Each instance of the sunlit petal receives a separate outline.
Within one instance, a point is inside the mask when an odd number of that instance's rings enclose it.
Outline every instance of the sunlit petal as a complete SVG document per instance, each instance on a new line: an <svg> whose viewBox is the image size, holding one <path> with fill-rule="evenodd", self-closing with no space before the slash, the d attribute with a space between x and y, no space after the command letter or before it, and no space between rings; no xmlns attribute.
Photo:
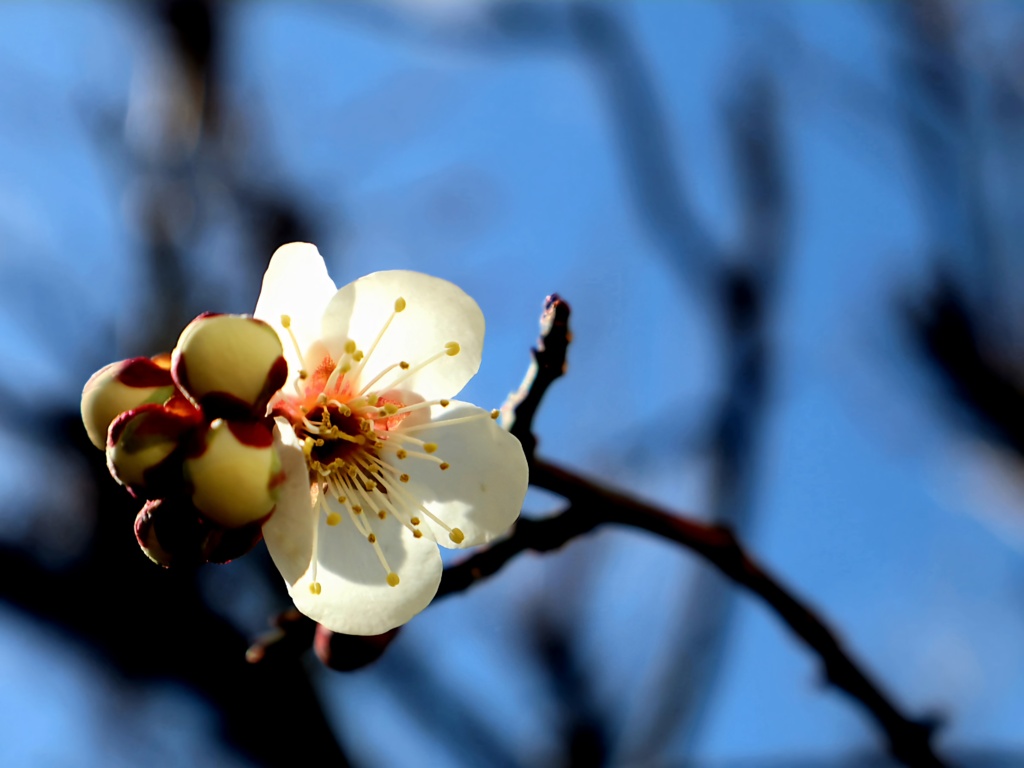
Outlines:
<svg viewBox="0 0 1024 768"><path fill-rule="evenodd" d="M518 517L528 485L528 468L521 445L517 439L499 426L486 411L470 404L453 401L443 413L428 426L416 431L416 437L437 447L434 454L448 466L443 472L437 464L404 460L403 465L411 477L406 487L441 523L426 518L425 522L431 527L439 544L449 547L482 544L505 532ZM451 529L460 529L462 536L451 537Z"/></svg>
<svg viewBox="0 0 1024 768"><path fill-rule="evenodd" d="M304 364L281 321L283 314L291 319L291 330L304 356L321 334L321 316L337 290L315 245L307 243L289 243L276 250L265 273L261 291L254 313L255 317L271 324L280 335L289 367L289 381Z"/></svg>
<svg viewBox="0 0 1024 768"><path fill-rule="evenodd" d="M377 553L351 517L333 526L326 523L324 515L316 512L311 504L308 477L301 452L282 445L281 450L289 477L282 489L277 509L264 528L264 537L273 560L284 577L296 606L303 613L331 630L348 634L367 635L379 634L407 622L429 604L439 585L442 567L437 545L427 536L418 538L391 516L382 519L364 512L388 567L383 566ZM392 586L388 580L389 573L400 574L399 584ZM315 583L318 591L310 590Z"/></svg>
<svg viewBox="0 0 1024 768"><path fill-rule="evenodd" d="M340 289L327 306L322 325L323 338L331 351L340 349L349 338L369 356L361 369L360 381L365 384L387 367L406 361L410 370L397 369L380 380L380 390L389 389L394 381L402 377L401 387L416 393L427 400L456 395L478 370L481 359L485 325L482 313L476 302L458 287L442 279L410 271L384 271L366 276ZM437 359L418 367L432 357ZM402 309L396 313L396 301Z"/></svg>

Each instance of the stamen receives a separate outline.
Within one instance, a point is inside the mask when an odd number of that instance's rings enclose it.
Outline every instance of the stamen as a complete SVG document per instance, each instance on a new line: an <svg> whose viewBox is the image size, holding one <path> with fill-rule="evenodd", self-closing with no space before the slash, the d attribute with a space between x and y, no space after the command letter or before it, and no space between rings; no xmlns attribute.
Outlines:
<svg viewBox="0 0 1024 768"><path fill-rule="evenodd" d="M349 356L354 356L357 351L356 344L353 340L348 339L343 348L343 354L333 369L324 386L324 390L329 391L334 389L339 376L343 378L345 374L351 370L351 365L348 361Z"/></svg>
<svg viewBox="0 0 1024 768"><path fill-rule="evenodd" d="M465 539L465 534L457 527L450 527L441 520L428 509L414 500L412 500L410 506L414 507L431 519L436 524L443 529L448 532L449 538L454 544L461 544ZM396 496L400 496L404 502L412 499L410 495L404 488L396 487L393 490ZM410 523L416 527L420 524L420 518L413 515L410 519Z"/></svg>
<svg viewBox="0 0 1024 768"><path fill-rule="evenodd" d="M373 531L367 516L359 516L357 525L362 530L368 541L373 547L379 561L387 574L388 585L397 586L398 582L398 577L390 567L376 536ZM368 504L371 501L368 495L356 487L357 494L363 495ZM353 521L357 519L353 514ZM394 583L392 583L392 576L394 576Z"/></svg>
<svg viewBox="0 0 1024 768"><path fill-rule="evenodd" d="M298 359L300 363L304 363L304 358L303 353L299 345L296 337L291 327L291 320L290 316L286 314L282 314L280 319L282 327L285 329L295 350ZM299 391L299 380L303 380L307 378L308 374L303 367L297 372L298 378L295 383L296 390ZM302 394L300 390L299 394Z"/></svg>
<svg viewBox="0 0 1024 768"><path fill-rule="evenodd" d="M403 452L407 458L417 458L427 460L439 465L446 464L443 460L436 456L430 454L413 451L412 452L404 451Z"/></svg>
<svg viewBox="0 0 1024 768"><path fill-rule="evenodd" d="M443 350L429 357L425 360L412 367L403 368L404 374L388 384L388 389L394 389L402 382L432 363L445 356L453 356L459 353L460 348L457 342L448 342ZM374 379L375 382L379 377Z"/></svg>
<svg viewBox="0 0 1024 768"><path fill-rule="evenodd" d="M320 491L319 484L317 484L317 507L315 511L316 517L313 528L312 554L310 592L315 595L319 595L321 591L321 586L317 580L319 534L320 521L320 517L319 513L322 496Z"/></svg>
<svg viewBox="0 0 1024 768"><path fill-rule="evenodd" d="M389 414L391 415L400 415L431 407L435 405L440 405L442 408L447 407L450 401L442 399L443 400L426 401L400 407L396 407L394 411Z"/></svg>
<svg viewBox="0 0 1024 768"><path fill-rule="evenodd" d="M335 399L327 400L327 404L333 406L338 409L342 416L347 417L352 416L352 411L348 404L343 403Z"/></svg>
<svg viewBox="0 0 1024 768"><path fill-rule="evenodd" d="M362 387L358 394L360 396L365 394L383 377L396 368L404 366L403 370L408 369L408 364L403 361L386 367L381 371L372 379ZM393 384L389 388L393 388Z"/></svg>
<svg viewBox="0 0 1024 768"><path fill-rule="evenodd" d="M404 298L399 297L395 302L393 312L391 313L371 345L367 349L364 354L353 374L354 380L358 381L358 377L362 372L382 338L397 314L405 309L406 305Z"/></svg>
<svg viewBox="0 0 1024 768"><path fill-rule="evenodd" d="M371 490L367 490L366 499L368 504L376 503L383 508L378 511L379 519L385 519L388 511L403 525L412 531L417 538L422 535L415 526L419 524L418 518L411 518L401 507L409 502L403 500L407 494L399 494L398 489L392 482L398 474L395 469L385 462L376 457L367 456L375 466L372 468L366 467L367 474L376 475L386 482L390 479L386 486L387 492L382 491L379 484ZM397 503L402 500L402 505Z"/></svg>
<svg viewBox="0 0 1024 768"><path fill-rule="evenodd" d="M424 429L439 427L444 427L485 418L494 419L499 417L494 414L498 411L494 411L488 412L485 411L456 418L436 421L402 428L402 434L407 435L413 432L420 431Z"/></svg>

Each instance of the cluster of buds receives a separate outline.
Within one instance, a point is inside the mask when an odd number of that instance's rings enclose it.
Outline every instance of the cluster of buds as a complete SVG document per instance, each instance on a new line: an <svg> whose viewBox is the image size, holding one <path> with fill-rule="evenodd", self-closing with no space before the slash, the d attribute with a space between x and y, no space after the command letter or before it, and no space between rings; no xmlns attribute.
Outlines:
<svg viewBox="0 0 1024 768"><path fill-rule="evenodd" d="M284 478L273 435L273 421L267 415L269 401L285 382L288 370L278 335L270 325L247 316L203 314L186 326L173 352L152 358L135 358L108 365L90 377L82 393L82 417L92 443L106 452L108 468L115 479L135 497L146 500L135 521L135 534L145 554L164 567L175 563L226 562L250 551L261 539L261 526L274 511L278 487Z"/></svg>

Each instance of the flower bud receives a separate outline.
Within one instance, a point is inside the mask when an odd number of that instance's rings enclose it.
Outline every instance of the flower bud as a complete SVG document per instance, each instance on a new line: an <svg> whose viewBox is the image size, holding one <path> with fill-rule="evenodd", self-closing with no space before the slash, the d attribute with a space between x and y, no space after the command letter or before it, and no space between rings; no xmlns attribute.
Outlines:
<svg viewBox="0 0 1024 768"><path fill-rule="evenodd" d="M154 562L165 567L176 565L196 565L209 562L226 563L249 552L262 538L262 527L257 523L233 529L225 529L211 522L189 503L179 500L158 499L147 502L137 515L135 523L136 538L144 553Z"/></svg>
<svg viewBox="0 0 1024 768"><path fill-rule="evenodd" d="M91 442L99 449L105 449L109 426L120 414L148 403L162 403L172 396L175 390L169 370L150 359L139 357L110 364L93 374L83 389L81 405L82 419Z"/></svg>
<svg viewBox="0 0 1024 768"><path fill-rule="evenodd" d="M275 392L281 388L287 378L287 367L279 337L270 325L247 316L204 314L193 320L182 332L172 356L173 378L195 403L201 406L209 418L223 417L243 419L253 415L260 417L265 415L268 402Z"/></svg>
<svg viewBox="0 0 1024 768"><path fill-rule="evenodd" d="M239 422L216 419L203 436L200 451L188 457L184 462L185 476L192 489L192 503L213 522L226 528L235 528L264 519L272 512L277 500L277 489L284 477L271 428L266 422Z"/></svg>
<svg viewBox="0 0 1024 768"><path fill-rule="evenodd" d="M200 414L182 398L174 398L165 405L148 404L120 414L110 426L106 453L108 467L113 477L134 495L152 498L165 495L181 482L180 461L176 452L190 431L200 425Z"/></svg>
<svg viewBox="0 0 1024 768"><path fill-rule="evenodd" d="M379 659L397 635L401 627L397 627L382 634L368 636L350 635L334 632L322 625L317 625L313 642L314 651L318 658L325 666L338 671L355 671Z"/></svg>

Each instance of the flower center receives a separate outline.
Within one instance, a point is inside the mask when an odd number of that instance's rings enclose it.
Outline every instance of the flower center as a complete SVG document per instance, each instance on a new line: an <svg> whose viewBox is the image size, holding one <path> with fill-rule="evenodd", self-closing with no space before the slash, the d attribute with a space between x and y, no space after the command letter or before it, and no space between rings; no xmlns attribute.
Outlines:
<svg viewBox="0 0 1024 768"><path fill-rule="evenodd" d="M272 407L272 415L287 419L302 444L310 477L311 493L317 521L314 527L310 591L317 596L323 588L317 578L317 553L322 523L331 529L349 519L356 532L372 546L392 588L399 585L400 577L390 566L374 526L401 524L418 539L423 537L422 522L428 520L443 530L456 545L464 540L463 532L440 521L406 486L415 465L447 470L451 466L438 455L438 445L418 438L416 432L428 426L431 407L447 408L449 400L424 401L413 393L399 388L413 374L447 356L459 355L461 345L452 341L414 366L403 360L381 367L376 375L364 382L365 367L397 314L406 309L405 299L397 298L392 312L372 343L363 352L354 340L347 340L337 361L327 354L319 359L314 370L299 369L293 382L295 394L280 394ZM309 361L291 330L289 316L281 316L282 324L289 334L299 359ZM461 423L461 419L450 419L439 424Z"/></svg>

